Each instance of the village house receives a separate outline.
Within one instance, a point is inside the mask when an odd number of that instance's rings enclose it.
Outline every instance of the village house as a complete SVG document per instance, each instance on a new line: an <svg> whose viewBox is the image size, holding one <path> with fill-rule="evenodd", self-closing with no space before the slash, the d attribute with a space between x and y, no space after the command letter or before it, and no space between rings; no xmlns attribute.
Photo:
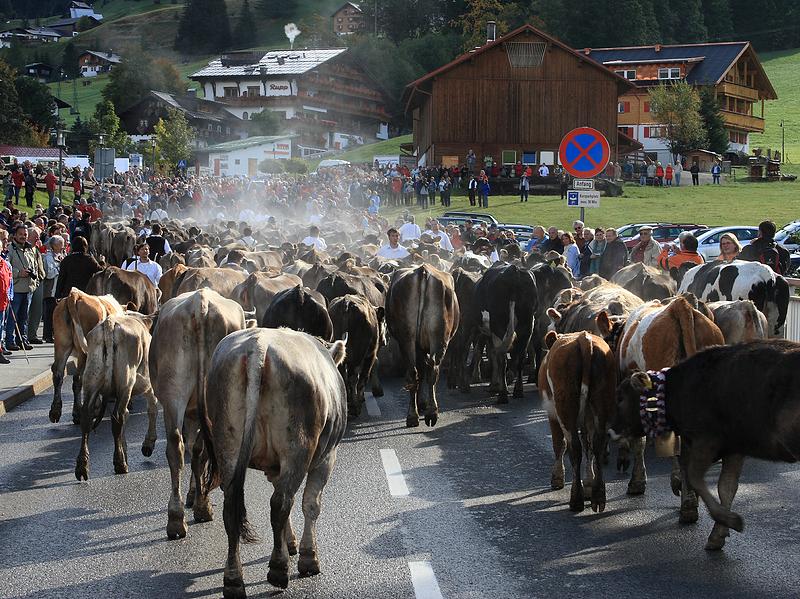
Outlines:
<svg viewBox="0 0 800 599"><path fill-rule="evenodd" d="M231 113L244 120L250 119L253 114L266 110L277 112L285 121L285 131L297 135L296 142L299 155L305 157L336 149L387 139L390 116L387 111L385 97L374 82L356 65L349 61L346 48L279 50L267 52L230 52L211 62L190 77L201 85L204 99L222 102Z"/></svg>
<svg viewBox="0 0 800 599"><path fill-rule="evenodd" d="M565 135L574 128L585 126L593 127L605 135L611 147L611 160L616 162L630 147L630 140L618 133L616 108L619 96L634 88L630 82L552 37L529 25L525 25L495 40L494 22L487 27L487 43L408 84L403 96L403 106L413 122L413 142L411 150L418 164L451 166L465 163L468 151L473 150L477 157L477 168L495 164L508 167L517 163L555 165L558 160L558 148Z"/></svg>
<svg viewBox="0 0 800 599"><path fill-rule="evenodd" d="M22 72L27 76L37 80L42 83L48 83L54 76L56 69L50 65L42 62L37 62L35 63L31 63L24 66Z"/></svg>
<svg viewBox="0 0 800 599"><path fill-rule="evenodd" d="M721 113L729 138L727 158L735 160L750 154L749 134L763 133L765 121L764 101L777 99L777 95L750 42L731 42L591 49L583 49L583 54L630 81L634 86L620 98L617 107L619 128L621 132L641 142L648 157L665 163L673 161L664 138L664 125L655 119L650 106L649 91L653 86L684 81L698 88L711 87L721 107Z"/></svg>
<svg viewBox="0 0 800 599"><path fill-rule="evenodd" d="M348 35L364 30L366 25L366 18L362 10L359 5L351 2L346 2L335 11L332 16L332 24L334 33L338 35Z"/></svg>
<svg viewBox="0 0 800 599"><path fill-rule="evenodd" d="M278 136L256 136L245 139L227 142L208 147L195 153L197 168L209 168L211 173L216 176L243 176L254 177L258 175L258 164L266 159L281 160L292 158L295 154L294 136L290 135Z"/></svg>
<svg viewBox="0 0 800 599"><path fill-rule="evenodd" d="M10 48L13 42L20 43L24 45L35 45L58 42L62 35L58 32L48 27L30 27L28 28L14 28L0 33L0 48Z"/></svg>
<svg viewBox="0 0 800 599"><path fill-rule="evenodd" d="M119 115L123 128L134 140L148 138L154 134L154 128L159 119L169 117L169 109L177 110L185 116L194 133L193 149L199 150L209 146L246 137L250 123L242 120L229 112L222 103L198 98L194 93L180 95L157 91L151 91L146 97Z"/></svg>
<svg viewBox="0 0 800 599"><path fill-rule="evenodd" d="M83 17L72 17L58 20L48 24L49 28L60 33L64 37L73 37L79 33L78 28L78 22L84 19L83 23L90 29L100 24L100 20L95 16L85 16Z"/></svg>
<svg viewBox="0 0 800 599"><path fill-rule="evenodd" d="M90 4L76 0L73 0L70 4L70 17L76 19L86 16L87 17L91 17L97 20L102 20L103 15L95 12L93 6Z"/></svg>
<svg viewBox="0 0 800 599"><path fill-rule="evenodd" d="M99 74L109 72L117 65L121 63L121 57L111 51L105 52L90 50L85 50L78 58L79 65L81 76L86 77L94 77Z"/></svg>

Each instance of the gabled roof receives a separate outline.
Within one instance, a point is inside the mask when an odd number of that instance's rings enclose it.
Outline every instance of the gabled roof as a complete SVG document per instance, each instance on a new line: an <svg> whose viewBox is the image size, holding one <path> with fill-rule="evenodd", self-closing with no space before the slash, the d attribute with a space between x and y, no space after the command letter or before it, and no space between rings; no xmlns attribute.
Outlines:
<svg viewBox="0 0 800 599"><path fill-rule="evenodd" d="M98 23L101 22L96 17L88 15L82 16L84 17L66 18L62 19L49 23L47 27L61 27L75 24L81 19L89 19Z"/></svg>
<svg viewBox="0 0 800 599"><path fill-rule="evenodd" d="M92 9L93 9L92 5L77 0L73 0L71 3L70 8Z"/></svg>
<svg viewBox="0 0 800 599"><path fill-rule="evenodd" d="M224 67L221 57L210 61L207 66L192 75L191 79L242 77L262 77L261 70L264 69L264 76L268 77L279 75L297 75L305 73L315 68L347 51L347 48L333 48L329 49L281 50L267 52L258 61L251 64L232 64Z"/></svg>
<svg viewBox="0 0 800 599"><path fill-rule="evenodd" d="M245 149L256 146L270 144L278 141L295 138L297 135L277 135L275 136L255 136L244 139L230 141L206 147L201 152L230 152Z"/></svg>
<svg viewBox="0 0 800 599"><path fill-rule="evenodd" d="M355 9L359 12L363 12L359 5L355 3L351 2L346 2L339 7L331 14L335 14L334 15L344 8L348 7L349 6Z"/></svg>
<svg viewBox="0 0 800 599"><path fill-rule="evenodd" d="M117 64L121 62L121 56L110 52L105 52L90 50L86 50L80 55L89 54L111 63Z"/></svg>
<svg viewBox="0 0 800 599"><path fill-rule="evenodd" d="M415 91L423 84L467 61L471 60L487 51L500 45L525 32L530 32L551 43L555 46L572 55L587 65L601 69L604 73L609 74L621 85L628 87L633 87L629 81L619 76L580 53L576 51L557 39L530 25L526 24L506 34L471 51L464 53L452 61L432 71L407 85L404 91L403 98L407 98L403 103L407 107L413 97Z"/></svg>
<svg viewBox="0 0 800 599"><path fill-rule="evenodd" d="M181 112L190 118L221 123L228 121L243 121L240 118L228 111L222 103L189 95L177 95L155 90L151 90L143 99L121 113L122 116L136 110L143 103L156 99Z"/></svg>
<svg viewBox="0 0 800 599"><path fill-rule="evenodd" d="M770 99L775 99L777 95L750 43L746 41L695 44L661 45L592 49L587 49L582 52L598 63L611 69L640 64L667 63L695 63L686 76L686 82L693 85L714 85L722 82L726 74L739 58L746 53L751 53L753 58L759 69L765 96Z"/></svg>
<svg viewBox="0 0 800 599"><path fill-rule="evenodd" d="M59 151L57 148L41 148L6 145L0 145L0 155L9 155L23 158L53 158L58 159Z"/></svg>
<svg viewBox="0 0 800 599"><path fill-rule="evenodd" d="M38 36L62 37L61 33L45 27L30 27L28 28L15 28L2 32L2 35L9 36L5 34L16 35L20 35L24 34Z"/></svg>

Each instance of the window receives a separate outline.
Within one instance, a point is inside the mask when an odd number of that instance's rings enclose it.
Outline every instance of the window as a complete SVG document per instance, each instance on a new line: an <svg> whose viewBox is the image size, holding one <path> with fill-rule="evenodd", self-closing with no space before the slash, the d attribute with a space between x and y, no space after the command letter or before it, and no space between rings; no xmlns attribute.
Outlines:
<svg viewBox="0 0 800 599"><path fill-rule="evenodd" d="M516 163L517 159L516 160L517 153L513 150L502 150L502 165L512 165Z"/></svg>
<svg viewBox="0 0 800 599"><path fill-rule="evenodd" d="M248 112L244 111L246 112L243 112L242 117L243 120L248 120Z"/></svg>
<svg viewBox="0 0 800 599"><path fill-rule="evenodd" d="M224 97L228 98L233 97L237 97L239 96L239 92L238 87L224 87Z"/></svg>
<svg viewBox="0 0 800 599"><path fill-rule="evenodd" d="M240 159L235 159L234 162L235 165L240 165Z"/></svg>
<svg viewBox="0 0 800 599"><path fill-rule="evenodd" d="M618 127L618 131L623 134L629 137L633 138L634 136L634 127L622 126Z"/></svg>
<svg viewBox="0 0 800 599"><path fill-rule="evenodd" d="M651 102L647 101L645 103L644 101L643 110L645 112L650 112L650 107L651 109L650 103Z"/></svg>
<svg viewBox="0 0 800 599"><path fill-rule="evenodd" d="M540 154L540 164L553 165L555 164L555 152L551 151L541 151Z"/></svg>
<svg viewBox="0 0 800 599"><path fill-rule="evenodd" d="M630 108L630 103L628 102L618 102L618 113L622 114L623 113L629 112Z"/></svg>
<svg viewBox="0 0 800 599"><path fill-rule="evenodd" d="M619 70L615 71L615 73L626 79L631 80L635 80L636 78L636 70L632 69L630 70Z"/></svg>
<svg viewBox="0 0 800 599"><path fill-rule="evenodd" d="M663 80L680 79L681 77L680 68L659 68L658 73L658 79Z"/></svg>
<svg viewBox="0 0 800 599"><path fill-rule="evenodd" d="M260 94L260 90L259 86L248 86L247 89L247 94L249 97L253 97L261 95Z"/></svg>

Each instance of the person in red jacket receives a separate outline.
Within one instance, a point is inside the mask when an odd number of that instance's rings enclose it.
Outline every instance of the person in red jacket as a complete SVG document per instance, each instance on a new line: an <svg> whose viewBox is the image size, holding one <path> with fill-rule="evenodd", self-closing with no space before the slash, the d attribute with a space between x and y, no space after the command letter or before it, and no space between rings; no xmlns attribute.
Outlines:
<svg viewBox="0 0 800 599"><path fill-rule="evenodd" d="M52 169L48 169L45 178L46 189L48 194L50 203L52 204L55 194L57 186L57 178L53 173Z"/></svg>
<svg viewBox="0 0 800 599"><path fill-rule="evenodd" d="M12 170L11 176L14 188L15 204L19 205L19 198L21 189L24 184L24 174L21 168L17 167Z"/></svg>
<svg viewBox="0 0 800 599"><path fill-rule="evenodd" d="M659 186L663 186L664 184L664 169L661 163L659 162L657 163L656 172L656 177Z"/></svg>
<svg viewBox="0 0 800 599"><path fill-rule="evenodd" d="M5 258L8 241L8 233L4 229L0 229L0 364L6 364L10 363L5 354L9 352L5 349L5 344L1 342L5 329L5 319L7 316L10 299L13 295L13 290L12 283L13 279L11 267Z"/></svg>

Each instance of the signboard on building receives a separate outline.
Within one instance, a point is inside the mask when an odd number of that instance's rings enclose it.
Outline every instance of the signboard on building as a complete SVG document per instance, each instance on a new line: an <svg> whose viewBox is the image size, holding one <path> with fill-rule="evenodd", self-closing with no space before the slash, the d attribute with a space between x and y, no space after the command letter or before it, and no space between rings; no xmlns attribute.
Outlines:
<svg viewBox="0 0 800 599"><path fill-rule="evenodd" d="M284 159L291 158L291 143L288 139L287 141L282 141L266 145L263 151L265 158Z"/></svg>
<svg viewBox="0 0 800 599"><path fill-rule="evenodd" d="M569 190L567 193L567 205L571 207L592 208L600 208L600 191L589 191Z"/></svg>
<svg viewBox="0 0 800 599"><path fill-rule="evenodd" d="M278 80L274 81L268 81L264 86L263 95L268 96L288 96L292 95L292 89L290 81L286 80Z"/></svg>
<svg viewBox="0 0 800 599"><path fill-rule="evenodd" d="M142 168L142 154L133 153L129 155L129 164L131 168Z"/></svg>
<svg viewBox="0 0 800 599"><path fill-rule="evenodd" d="M399 158L399 162L400 166L408 167L409 170L413 170L417 165L417 157L408 155L401 155Z"/></svg>

